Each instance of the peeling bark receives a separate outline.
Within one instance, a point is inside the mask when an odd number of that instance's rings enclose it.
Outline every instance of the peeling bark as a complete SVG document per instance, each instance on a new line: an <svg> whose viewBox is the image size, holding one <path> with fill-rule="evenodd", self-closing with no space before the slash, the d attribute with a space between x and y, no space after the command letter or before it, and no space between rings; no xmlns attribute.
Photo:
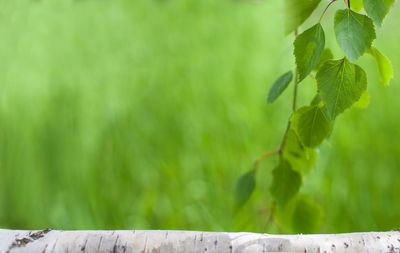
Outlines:
<svg viewBox="0 0 400 253"><path fill-rule="evenodd" d="M75 231L41 230L37 231L15 230L6 230L0 229L0 253L29 252L83 252L87 253L96 252L117 252L150 253L205 252L209 253L282 252L373 252L395 252L400 253L400 231L335 234L298 235L280 235L248 233L203 232L189 231L159 231L155 230L121 231Z"/></svg>

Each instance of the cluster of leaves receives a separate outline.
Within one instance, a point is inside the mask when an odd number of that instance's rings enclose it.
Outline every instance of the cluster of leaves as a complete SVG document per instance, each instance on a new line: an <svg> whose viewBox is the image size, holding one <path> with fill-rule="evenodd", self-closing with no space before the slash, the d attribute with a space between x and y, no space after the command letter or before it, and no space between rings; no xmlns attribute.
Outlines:
<svg viewBox="0 0 400 253"><path fill-rule="evenodd" d="M318 23L298 35L298 29L311 15L322 0L285 0L285 34L295 32L294 51L296 66L295 71L289 71L277 79L270 89L268 97L268 103L273 103L294 79L293 112L291 116L282 142L276 152L267 153L262 159L272 154L279 155L279 163L272 171L272 183L270 187L270 193L273 198L272 203L276 203L281 212L291 216L290 226L297 232L313 232L317 227L318 219L321 215L320 207L307 196L299 194L303 175L310 170L316 159L315 149L331 134L336 117L352 106L367 107L369 100L369 95L367 91L367 76L364 70L353 62L366 53L374 57L376 61L383 85L388 85L393 76L392 66L388 58L372 45L376 37L375 27L380 27L384 18L395 0L350 0L344 0L346 8L337 10L334 17L334 32L338 43L344 54L343 58L335 60L330 49L325 48L325 32L320 22L326 11L336 0L331 0L322 14ZM255 175L260 160L258 160L252 170L239 178L237 182L235 192L237 209L244 205L251 195L255 187ZM312 76L316 83L316 94L310 104L296 109L296 100L298 84L308 77ZM360 13L364 8L366 15Z"/></svg>

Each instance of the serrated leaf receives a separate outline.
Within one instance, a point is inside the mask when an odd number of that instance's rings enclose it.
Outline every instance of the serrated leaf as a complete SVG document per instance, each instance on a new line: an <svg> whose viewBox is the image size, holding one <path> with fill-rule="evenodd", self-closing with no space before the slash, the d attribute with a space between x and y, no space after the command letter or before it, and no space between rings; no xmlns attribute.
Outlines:
<svg viewBox="0 0 400 253"><path fill-rule="evenodd" d="M332 119L329 112L327 107L325 106L323 101L319 93L317 93L314 97L310 104L310 106L318 106L321 110L323 114L329 123L330 127L330 132L327 137L328 139L333 130L334 123L334 119Z"/></svg>
<svg viewBox="0 0 400 253"><path fill-rule="evenodd" d="M290 83L293 78L293 75L292 71L288 71L290 72L287 72L281 76L274 82L269 91L267 102L270 103L274 102L282 93L287 87Z"/></svg>
<svg viewBox="0 0 400 253"><path fill-rule="evenodd" d="M318 23L309 29L305 31L297 37L294 43L294 52L297 68L299 75L299 82L301 82L304 78L308 76L315 67L319 61L324 49L325 45L325 36L324 31L320 23Z"/></svg>
<svg viewBox="0 0 400 253"><path fill-rule="evenodd" d="M323 140L327 137L330 131L330 126L329 122L323 112L319 106L306 106L297 110L294 114L291 120L293 128L296 132L300 138L301 142L307 147L314 148L321 144Z"/></svg>
<svg viewBox="0 0 400 253"><path fill-rule="evenodd" d="M389 85L390 81L393 77L393 70L392 65L389 59L378 50L375 47L371 46L371 48L366 52L371 55L375 58L375 59L377 63L379 72L381 77L381 83L385 86Z"/></svg>
<svg viewBox="0 0 400 253"><path fill-rule="evenodd" d="M357 101L360 99L361 95L366 89L367 85L366 74L362 68L349 62L346 58L339 60L334 60L328 61L321 67L316 76L319 93L323 101L330 120L335 119L337 115L341 113L346 109L352 106Z"/></svg>
<svg viewBox="0 0 400 253"><path fill-rule="evenodd" d="M370 100L370 93L369 95L368 91L364 91L361 96L359 100L354 104L354 106L360 108L360 109L364 109L368 107Z"/></svg>
<svg viewBox="0 0 400 253"><path fill-rule="evenodd" d="M237 181L235 187L235 204L236 208L243 206L250 197L255 187L255 172L256 171L252 170L242 175Z"/></svg>
<svg viewBox="0 0 400 253"><path fill-rule="evenodd" d="M351 0L351 7L355 12L359 12L363 7L363 5L362 0Z"/></svg>
<svg viewBox="0 0 400 253"><path fill-rule="evenodd" d="M284 160L281 160L279 165L272 171L273 177L272 185L270 190L272 195L277 202L281 207L284 207L288 201L294 197L298 192L301 185L301 175L296 171L292 169L290 163Z"/></svg>
<svg viewBox="0 0 400 253"><path fill-rule="evenodd" d="M332 51L328 48L326 48L322 53L322 54L316 66L313 70L317 70L327 61L333 59L333 55Z"/></svg>
<svg viewBox="0 0 400 253"><path fill-rule="evenodd" d="M389 11L394 2L394 0L363 0L363 2L364 8L368 15L373 20L376 25L381 26L383 21L383 20Z"/></svg>
<svg viewBox="0 0 400 253"><path fill-rule="evenodd" d="M296 202L292 217L292 226L295 233L313 233L317 232L322 220L323 213L322 208L309 197L304 195L300 196L296 199Z"/></svg>
<svg viewBox="0 0 400 253"><path fill-rule="evenodd" d="M334 27L337 41L339 45L344 52L347 58L352 62L358 59L367 50L371 47L372 41L376 38L375 29L373 23L371 19L365 15L359 14L349 9L339 10L335 13Z"/></svg>
<svg viewBox="0 0 400 253"><path fill-rule="evenodd" d="M289 34L299 27L312 13L317 7L321 0L285 0L284 5L284 11L285 15L284 19L285 25L285 34Z"/></svg>
<svg viewBox="0 0 400 253"><path fill-rule="evenodd" d="M301 173L305 172L309 172L312 167L315 163L317 155L314 150L306 147L301 143L299 138L293 129L290 129L286 137L286 140L282 149L282 158L290 163L293 170L297 171Z"/></svg>

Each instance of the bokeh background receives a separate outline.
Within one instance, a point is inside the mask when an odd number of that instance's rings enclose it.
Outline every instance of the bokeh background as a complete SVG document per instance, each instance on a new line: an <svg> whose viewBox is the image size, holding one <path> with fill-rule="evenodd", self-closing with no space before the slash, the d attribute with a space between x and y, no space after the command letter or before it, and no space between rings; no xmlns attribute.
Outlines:
<svg viewBox="0 0 400 253"><path fill-rule="evenodd" d="M291 233L290 229L271 224L268 212L270 173L278 158L271 158L263 163L257 176L257 188L247 205L235 217L232 212L234 181L252 166L253 161L264 152L277 147L283 135L291 108L292 87L271 106L266 103L268 89L278 76L294 67L291 44L294 36L283 36L283 1L209 0L35 0L0 1L0 228L37 229L49 227L57 229L181 229L223 231L247 231L277 233ZM321 146L316 166L305 179L301 192L310 195L325 210L319 233L383 230L400 228L400 77L400 6L397 2L381 28L377 32L376 47L391 58L396 76L389 87L381 87L374 59L367 55L357 61L367 71L371 100L368 109L350 109L338 118L333 135ZM329 47L333 50L336 59L342 57L332 32L334 10L345 6L339 1L328 12L323 21ZM300 85L299 105L308 103L317 89L314 81L309 78ZM308 27L319 18L324 2L302 29Z"/></svg>

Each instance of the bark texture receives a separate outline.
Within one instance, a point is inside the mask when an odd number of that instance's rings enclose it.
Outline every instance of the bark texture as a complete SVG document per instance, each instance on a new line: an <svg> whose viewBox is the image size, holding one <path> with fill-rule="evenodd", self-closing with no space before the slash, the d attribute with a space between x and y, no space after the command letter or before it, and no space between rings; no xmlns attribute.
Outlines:
<svg viewBox="0 0 400 253"><path fill-rule="evenodd" d="M15 230L0 230L0 253L29 252L118 252L151 253L204 252L226 253L257 252L355 252L400 252L400 231L385 232L352 233L344 234L294 235L281 235L245 233L206 232L184 231L161 231L153 230L145 231L141 230L123 231L62 231L46 229L37 231Z"/></svg>

